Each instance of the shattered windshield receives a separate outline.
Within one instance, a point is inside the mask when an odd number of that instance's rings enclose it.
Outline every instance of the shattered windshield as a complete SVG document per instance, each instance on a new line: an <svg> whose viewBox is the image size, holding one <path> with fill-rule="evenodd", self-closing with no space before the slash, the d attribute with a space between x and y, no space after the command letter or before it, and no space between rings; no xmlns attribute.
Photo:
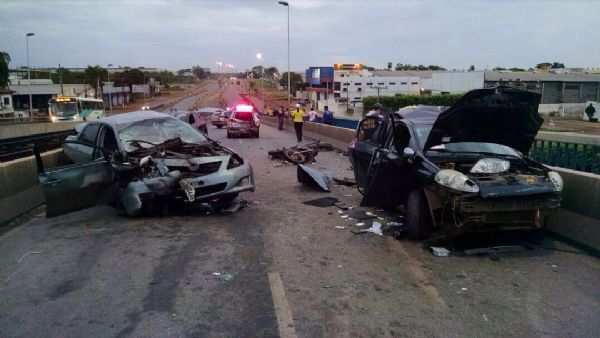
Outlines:
<svg viewBox="0 0 600 338"><path fill-rule="evenodd" d="M133 151L138 148L128 141L136 140L148 142L154 144L160 144L170 139L179 138L186 143L202 143L207 141L206 137L186 123L174 118L167 117L163 118L158 118L146 119L127 124L119 125L119 136L126 151ZM150 144L142 143L137 143L143 147L150 147Z"/></svg>

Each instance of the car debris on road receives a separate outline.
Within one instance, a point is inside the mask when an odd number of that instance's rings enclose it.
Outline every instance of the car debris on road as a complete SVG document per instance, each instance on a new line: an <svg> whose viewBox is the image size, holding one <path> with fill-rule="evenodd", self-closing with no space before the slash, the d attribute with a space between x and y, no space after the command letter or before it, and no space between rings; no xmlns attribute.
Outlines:
<svg viewBox="0 0 600 338"><path fill-rule="evenodd" d="M332 184L331 179L327 174L303 164L299 163L297 165L297 178L299 182L306 186L318 187L320 189L330 193Z"/></svg>

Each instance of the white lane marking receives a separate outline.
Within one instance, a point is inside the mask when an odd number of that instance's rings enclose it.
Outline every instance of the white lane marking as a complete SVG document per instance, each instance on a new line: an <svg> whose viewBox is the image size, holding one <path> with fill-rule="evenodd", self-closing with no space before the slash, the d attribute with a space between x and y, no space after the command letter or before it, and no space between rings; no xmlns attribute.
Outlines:
<svg viewBox="0 0 600 338"><path fill-rule="evenodd" d="M267 273L270 286L276 315L278 323L280 337L285 338L297 338L292 315L290 310L288 304L280 275L276 272Z"/></svg>

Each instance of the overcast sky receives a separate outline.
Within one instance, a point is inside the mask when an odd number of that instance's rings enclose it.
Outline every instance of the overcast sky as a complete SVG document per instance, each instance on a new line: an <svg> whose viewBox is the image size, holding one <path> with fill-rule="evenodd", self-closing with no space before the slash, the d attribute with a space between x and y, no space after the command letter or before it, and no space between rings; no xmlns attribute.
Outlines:
<svg viewBox="0 0 600 338"><path fill-rule="evenodd" d="M542 61L559 61L570 67L600 67L600 1L499 1L307 0L290 0L291 70L302 70L310 66L329 66L335 63L362 63L384 69L388 61L424 65L435 64L451 69L465 69L472 63L479 69L496 66L529 68ZM257 64L256 53L263 53L265 66L275 65L280 69L286 70L287 10L275 0L147 0L131 1L78 0L66 1L42 0L0 0L0 51L7 51L12 59L11 67L26 65L25 33L34 32L35 36L30 38L30 58L32 67L54 66L79 67L90 65L140 66L164 68L175 70L198 64L215 69L217 60L235 64L237 69L245 69Z"/></svg>

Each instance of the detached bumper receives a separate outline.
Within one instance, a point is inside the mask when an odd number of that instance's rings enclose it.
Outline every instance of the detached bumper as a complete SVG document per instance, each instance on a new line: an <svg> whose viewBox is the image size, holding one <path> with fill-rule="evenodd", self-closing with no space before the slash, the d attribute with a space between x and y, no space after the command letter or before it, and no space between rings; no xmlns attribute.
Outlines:
<svg viewBox="0 0 600 338"><path fill-rule="evenodd" d="M505 199L500 200L476 198L474 199L463 199L457 198L454 202L454 207L453 209L455 218L459 220L461 224L471 228L513 228L517 227L532 228L538 228L543 226L545 217L548 211L558 208L560 205L560 197L556 195L540 197Z"/></svg>

